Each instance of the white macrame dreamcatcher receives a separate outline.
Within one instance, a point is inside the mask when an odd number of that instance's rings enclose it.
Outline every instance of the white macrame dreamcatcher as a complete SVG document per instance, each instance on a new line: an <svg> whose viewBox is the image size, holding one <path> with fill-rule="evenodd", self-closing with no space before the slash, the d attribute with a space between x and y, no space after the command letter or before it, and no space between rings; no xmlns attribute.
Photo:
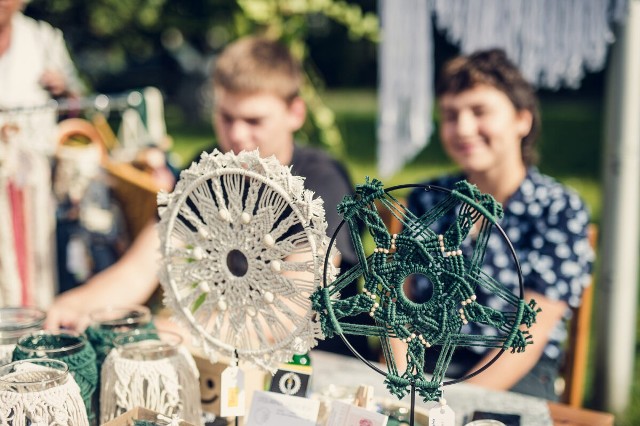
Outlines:
<svg viewBox="0 0 640 426"><path fill-rule="evenodd" d="M163 256L160 279L165 291L165 304L171 308L179 321L186 324L207 355L215 360L220 353L249 362L272 371L282 362L289 361L294 354L308 351L322 336L308 298L321 284L325 257L329 242L322 200L303 187L303 178L292 175L289 168L281 165L274 157L260 158L258 151L222 154L217 150L210 154L202 154L200 161L183 172L174 193L159 193L161 251ZM335 277L336 270L330 265L327 274Z"/></svg>

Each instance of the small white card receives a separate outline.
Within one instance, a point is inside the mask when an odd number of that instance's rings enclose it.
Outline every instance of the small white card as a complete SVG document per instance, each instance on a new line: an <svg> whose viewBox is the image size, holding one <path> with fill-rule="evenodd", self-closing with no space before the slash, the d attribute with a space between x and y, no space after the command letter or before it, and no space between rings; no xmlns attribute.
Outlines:
<svg viewBox="0 0 640 426"><path fill-rule="evenodd" d="M327 426L361 426L365 425L370 426L386 426L388 421L388 416L336 400L331 402L331 413L327 422Z"/></svg>
<svg viewBox="0 0 640 426"><path fill-rule="evenodd" d="M225 368L221 375L220 410L221 417L238 416L245 416L245 397L244 374L240 368L236 366L232 366Z"/></svg>
<svg viewBox="0 0 640 426"><path fill-rule="evenodd" d="M429 415L429 426L455 426L455 414L453 410L446 404L446 400L441 399L439 405L429 410L428 417Z"/></svg>
<svg viewBox="0 0 640 426"><path fill-rule="evenodd" d="M317 421L320 405L319 400L315 400L276 393L272 392L256 391L253 396L246 425L249 426L315 426Z"/></svg>

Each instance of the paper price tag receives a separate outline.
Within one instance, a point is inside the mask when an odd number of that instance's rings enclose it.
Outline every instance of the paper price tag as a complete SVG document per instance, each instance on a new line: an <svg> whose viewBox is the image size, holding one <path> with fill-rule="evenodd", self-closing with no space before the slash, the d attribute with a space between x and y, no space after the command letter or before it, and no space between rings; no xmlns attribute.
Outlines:
<svg viewBox="0 0 640 426"><path fill-rule="evenodd" d="M331 402L331 410L329 418L327 421L327 426L386 426L388 422L388 416L372 411L336 400Z"/></svg>
<svg viewBox="0 0 640 426"><path fill-rule="evenodd" d="M298 397L272 392L256 391L253 395L249 413L246 424L248 426L316 426L320 407L320 400Z"/></svg>
<svg viewBox="0 0 640 426"><path fill-rule="evenodd" d="M442 399L439 405L429 410L428 417L429 415L429 426L455 426L455 414L453 410L446 404L446 400Z"/></svg>
<svg viewBox="0 0 640 426"><path fill-rule="evenodd" d="M245 403L244 374L240 368L233 366L231 367L227 367L222 373L221 378L220 413L221 417L238 416L245 416Z"/></svg>

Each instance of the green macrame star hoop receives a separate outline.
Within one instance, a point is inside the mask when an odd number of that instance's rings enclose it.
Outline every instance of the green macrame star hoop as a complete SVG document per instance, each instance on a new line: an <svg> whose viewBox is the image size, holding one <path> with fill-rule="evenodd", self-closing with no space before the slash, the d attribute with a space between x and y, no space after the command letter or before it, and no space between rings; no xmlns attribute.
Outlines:
<svg viewBox="0 0 640 426"><path fill-rule="evenodd" d="M390 193L391 189L385 190L380 180L367 181L357 187L355 196L346 196L338 207L347 225L360 262L329 284L317 290L311 297L313 309L318 313L323 333L328 339L339 334L349 345L346 335L366 335L380 338L387 366L387 373L370 364L375 369L386 376L385 382L390 392L400 398L407 394L411 386L426 400L437 400L441 395L441 386L464 380L484 370L506 350L522 352L533 337L519 326L529 327L536 321L536 304L533 299L527 304L523 299L522 275L515 254L512 250L520 278L521 297L513 294L498 282L480 271L491 229L497 228L504 239L509 240L496 222L503 216L502 206L489 195L483 194L474 186L465 181L458 182L453 191L431 186L422 186L427 190L447 191L445 199L420 218L407 211ZM445 373L457 346L480 346L503 349L486 366L461 379L444 382ZM424 303L415 303L406 296L403 289L406 278L413 274L424 274L433 283L433 296ZM513 312L501 312L476 302L475 289L480 286L514 306ZM407 345L407 369L399 372L390 346L390 338L398 338ZM380 217L376 202L391 212L404 226L399 234L391 235ZM462 327L469 322L477 322L497 329L497 336L464 334ZM429 226L453 209L458 209L457 219L439 236ZM434 344L442 347L432 377L428 378L423 371L425 358ZM462 255L461 242L479 225L472 258ZM376 247L367 257L359 232L361 223L365 225L373 237ZM361 276L365 284L357 296L340 299L340 291L349 285L355 285ZM366 313L372 318L373 325L351 323L348 319ZM404 185L411 188L419 185Z"/></svg>

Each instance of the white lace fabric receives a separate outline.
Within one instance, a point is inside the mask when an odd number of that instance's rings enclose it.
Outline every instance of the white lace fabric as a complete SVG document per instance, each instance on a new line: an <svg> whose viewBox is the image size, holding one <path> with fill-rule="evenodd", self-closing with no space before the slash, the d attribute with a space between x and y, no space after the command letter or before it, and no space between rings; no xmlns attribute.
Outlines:
<svg viewBox="0 0 640 426"><path fill-rule="evenodd" d="M328 248L327 226L321 199L303 187L303 178L292 175L289 168L281 165L274 157L261 159L257 151L225 154L215 151L204 156L183 173L174 192L170 194L159 193L161 247L163 258L160 278L165 290L165 304L174 310L176 318L187 326L210 359L215 360L220 352L273 371L279 363L289 361L293 354L308 351L322 337L318 323L314 321L309 297L322 282L325 254ZM229 264L232 256L246 260L245 268L238 272ZM329 266L329 276L335 275L335 267Z"/></svg>

